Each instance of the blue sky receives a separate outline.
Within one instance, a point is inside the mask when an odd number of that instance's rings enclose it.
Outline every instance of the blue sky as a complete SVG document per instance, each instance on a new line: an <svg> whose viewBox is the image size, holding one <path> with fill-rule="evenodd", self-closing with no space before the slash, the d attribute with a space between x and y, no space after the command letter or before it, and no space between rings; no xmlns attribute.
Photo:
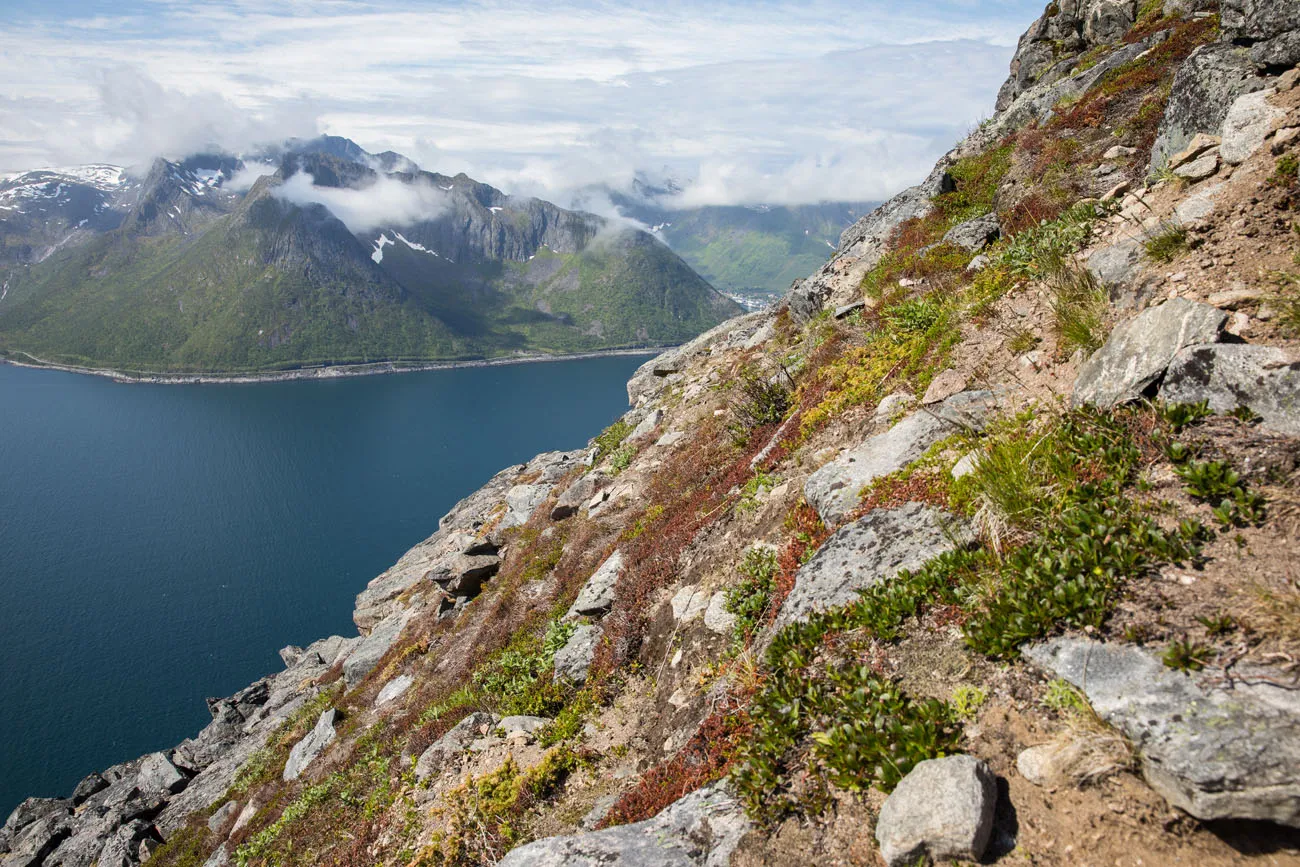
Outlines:
<svg viewBox="0 0 1300 867"><path fill-rule="evenodd" d="M589 182L626 183L635 171L668 172L693 182L689 194L696 203L790 202L881 197L915 180L971 125L990 112L1018 36L1042 10L1042 2L999 2L629 3L417 2L348 0L45 2L2 2L6 26L0 34L0 171L97 161L132 165L215 146L237 151L289 136L326 132L350 136L370 150L398 149L432 170L467 173L511 191L556 197Z"/></svg>

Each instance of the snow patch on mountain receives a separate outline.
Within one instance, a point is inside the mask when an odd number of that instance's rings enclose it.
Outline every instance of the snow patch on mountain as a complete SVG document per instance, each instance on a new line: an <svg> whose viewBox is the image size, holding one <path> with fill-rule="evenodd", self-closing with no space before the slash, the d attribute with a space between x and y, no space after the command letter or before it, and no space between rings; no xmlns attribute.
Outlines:
<svg viewBox="0 0 1300 867"><path fill-rule="evenodd" d="M383 251L384 247L395 243L393 240L388 238L386 234L381 233L375 242L375 249L371 256L372 260L377 263L381 263L383 259Z"/></svg>

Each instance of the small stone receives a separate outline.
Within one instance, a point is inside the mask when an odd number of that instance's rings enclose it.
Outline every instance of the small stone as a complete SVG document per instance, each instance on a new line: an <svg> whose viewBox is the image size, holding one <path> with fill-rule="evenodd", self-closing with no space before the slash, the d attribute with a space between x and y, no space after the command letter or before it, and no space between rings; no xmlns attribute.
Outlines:
<svg viewBox="0 0 1300 867"><path fill-rule="evenodd" d="M834 318L838 320L843 319L855 312L863 310L866 306L865 301L860 300L838 307L834 312Z"/></svg>
<svg viewBox="0 0 1300 867"><path fill-rule="evenodd" d="M1274 85L1277 92L1286 92L1295 88L1300 81L1300 68L1294 68L1282 74L1277 80Z"/></svg>
<svg viewBox="0 0 1300 867"><path fill-rule="evenodd" d="M916 398L913 394L906 392L896 392L882 399L873 415L873 420L877 423L891 423L897 415L905 412L916 403Z"/></svg>
<svg viewBox="0 0 1300 867"><path fill-rule="evenodd" d="M1274 135L1271 146L1271 153L1276 156L1285 152L1300 136L1300 127L1287 127L1278 130Z"/></svg>
<svg viewBox="0 0 1300 867"><path fill-rule="evenodd" d="M1217 136L1213 136L1202 133L1197 133L1183 150L1171 157L1167 166L1171 169L1175 169L1194 160L1207 152L1220 146L1222 140Z"/></svg>
<svg viewBox="0 0 1300 867"><path fill-rule="evenodd" d="M515 739L532 740L538 731L549 724L551 720L542 717L523 715L503 717L498 723L496 727L504 731L505 739Z"/></svg>
<svg viewBox="0 0 1300 867"><path fill-rule="evenodd" d="M975 471L978 458L978 453L973 451L968 453L956 462L951 471L951 475L954 480L962 478Z"/></svg>
<svg viewBox="0 0 1300 867"><path fill-rule="evenodd" d="M975 273L983 270L990 265L991 261L989 256L985 254L979 254L973 258L965 270L969 273Z"/></svg>
<svg viewBox="0 0 1300 867"><path fill-rule="evenodd" d="M997 792L994 775L984 763L967 754L923 761L916 765L903 779L881 807L875 834L888 867L904 867L923 859L980 861L992 831Z"/></svg>
<svg viewBox="0 0 1300 867"><path fill-rule="evenodd" d="M1128 193L1131 189L1131 183L1128 181L1122 181L1111 188L1101 196L1101 201L1106 202L1110 202L1115 200Z"/></svg>
<svg viewBox="0 0 1300 867"><path fill-rule="evenodd" d="M727 593L723 592L717 592L711 597L704 615L704 625L711 631L718 634L729 634L733 628L736 621L736 616L726 610Z"/></svg>
<svg viewBox="0 0 1300 867"><path fill-rule="evenodd" d="M1186 272L1178 272L1170 275L1169 279L1171 282L1178 283L1184 282L1187 280L1187 276Z"/></svg>
<svg viewBox="0 0 1300 867"><path fill-rule="evenodd" d="M1116 145L1108 149L1102 157L1106 160L1121 160L1136 155L1137 149L1120 145Z"/></svg>
<svg viewBox="0 0 1300 867"><path fill-rule="evenodd" d="M966 377L953 368L941 373L933 379L921 400L922 405L926 406L941 402L965 390L967 383Z"/></svg>
<svg viewBox="0 0 1300 867"><path fill-rule="evenodd" d="M403 674L390 681L381 689L376 698L375 707L383 706L399 698L413 684L414 679L411 675Z"/></svg>
<svg viewBox="0 0 1300 867"><path fill-rule="evenodd" d="M1191 182L1198 182L1213 176L1217 172L1219 165L1219 155L1215 152L1211 151L1196 159L1186 163L1174 170L1176 175Z"/></svg>
<svg viewBox="0 0 1300 867"><path fill-rule="evenodd" d="M622 551L614 551L595 572L583 587L568 613L568 617L587 616L598 616L608 611L613 605L617 583L623 572L624 560Z"/></svg>

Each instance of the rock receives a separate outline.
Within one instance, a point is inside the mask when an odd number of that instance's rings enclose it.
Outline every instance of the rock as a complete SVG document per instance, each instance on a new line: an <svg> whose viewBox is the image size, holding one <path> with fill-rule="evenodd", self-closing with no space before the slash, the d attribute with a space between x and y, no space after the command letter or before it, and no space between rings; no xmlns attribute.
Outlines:
<svg viewBox="0 0 1300 867"><path fill-rule="evenodd" d="M579 823L580 830L587 831L593 830L609 813L618 800L618 796L612 794L599 797L590 809Z"/></svg>
<svg viewBox="0 0 1300 867"><path fill-rule="evenodd" d="M1087 269L1101 285L1111 291L1112 299L1116 294L1116 290L1131 284L1141 269L1143 258L1143 247L1139 240L1130 238L1097 250L1090 254L1086 262Z"/></svg>
<svg viewBox="0 0 1300 867"><path fill-rule="evenodd" d="M951 471L951 475L954 480L962 478L975 471L978 458L978 453L974 452L970 452L959 459L954 465Z"/></svg>
<svg viewBox="0 0 1300 867"><path fill-rule="evenodd" d="M1216 208L1216 197L1223 188L1224 184L1218 183L1201 189L1199 192L1184 199L1175 207L1175 218L1177 223L1186 228L1195 228L1202 225L1207 218L1213 214Z"/></svg>
<svg viewBox="0 0 1300 867"><path fill-rule="evenodd" d="M551 486L544 484L513 485L506 493L507 512L498 526L502 530L524 525L549 495Z"/></svg>
<svg viewBox="0 0 1300 867"><path fill-rule="evenodd" d="M300 661L304 654L303 648L292 645L281 648L278 653L286 668L291 668Z"/></svg>
<svg viewBox="0 0 1300 867"><path fill-rule="evenodd" d="M73 793L72 800L74 804L80 804L93 795L108 788L109 784L100 774L92 773L79 782Z"/></svg>
<svg viewBox="0 0 1300 867"><path fill-rule="evenodd" d="M671 448L686 439L687 435L686 431L674 430L666 433L657 440L655 445L661 448Z"/></svg>
<svg viewBox="0 0 1300 867"><path fill-rule="evenodd" d="M661 424L665 414L664 410L656 408L646 415L634 429L628 438L634 440L652 434L657 427Z"/></svg>
<svg viewBox="0 0 1300 867"><path fill-rule="evenodd" d="M1189 147L1199 133L1217 138L1232 104L1242 94L1262 89L1264 84L1255 74L1254 66L1245 49L1223 42L1198 47L1177 70L1168 102L1151 155L1148 172L1154 174L1167 165L1176 166L1172 158ZM1193 160L1198 153L1186 158Z"/></svg>
<svg viewBox="0 0 1300 867"><path fill-rule="evenodd" d="M1067 783L1087 754L1080 740L1065 740L1031 747L1024 750L1017 756L1017 769L1024 778L1035 785L1048 787Z"/></svg>
<svg viewBox="0 0 1300 867"><path fill-rule="evenodd" d="M204 864L203 867L228 867L230 861L229 854L224 844L218 847Z"/></svg>
<svg viewBox="0 0 1300 867"><path fill-rule="evenodd" d="M1128 193L1131 189L1132 185L1129 181L1125 180L1120 182L1106 191L1101 197L1101 202L1110 202L1118 199Z"/></svg>
<svg viewBox="0 0 1300 867"><path fill-rule="evenodd" d="M369 674L397 640L411 616L410 612L400 610L394 612L378 624L371 633L360 642L344 661L343 672L346 685L350 688L358 683Z"/></svg>
<svg viewBox="0 0 1300 867"><path fill-rule="evenodd" d="M421 781L429 779L439 770L443 762L449 757L463 753L473 741L496 726L498 719L494 714L480 712L472 712L450 729L421 755L417 761L415 769L416 777Z"/></svg>
<svg viewBox="0 0 1300 867"><path fill-rule="evenodd" d="M1294 68L1285 72L1278 78L1274 84L1275 89L1279 92L1288 92L1300 84L1300 68Z"/></svg>
<svg viewBox="0 0 1300 867"><path fill-rule="evenodd" d="M778 614L776 628L806 618L810 613L850 602L858 598L859 591L892 578L902 569L915 570L929 560L968 542L972 537L969 527L959 518L929 506L913 502L893 509L877 509L837 531L796 574L794 586Z"/></svg>
<svg viewBox="0 0 1300 867"><path fill-rule="evenodd" d="M736 622L736 616L726 610L726 603L727 595L724 591L713 594L705 611L703 621L706 628L715 633L723 635L730 634Z"/></svg>
<svg viewBox="0 0 1300 867"><path fill-rule="evenodd" d="M740 805L727 791L724 783L717 783L687 795L667 807L653 818L637 823L568 836L546 838L515 849L498 863L498 867L604 867L617 864L623 867L726 867L741 839L751 827Z"/></svg>
<svg viewBox="0 0 1300 867"><path fill-rule="evenodd" d="M568 612L567 617L588 616L599 616L608 611L614 602L617 583L623 572L624 560L622 552L615 550L593 574L584 585Z"/></svg>
<svg viewBox="0 0 1300 867"><path fill-rule="evenodd" d="M1247 407L1261 418L1260 427L1291 436L1300 435L1300 362L1282 350L1273 347L1245 344L1215 344L1187 347L1172 360L1160 390L1161 399L1171 403L1195 403L1206 401L1215 413L1228 413L1240 406Z"/></svg>
<svg viewBox="0 0 1300 867"><path fill-rule="evenodd" d="M921 400L921 405L926 406L941 402L965 390L967 383L966 377L955 369L949 369L935 376Z"/></svg>
<svg viewBox="0 0 1300 867"><path fill-rule="evenodd" d="M1170 158L1168 164L1168 168L1176 170L1184 165L1197 159L1212 150L1217 150L1221 143L1221 139L1215 135L1210 135L1206 133L1197 132L1184 149Z"/></svg>
<svg viewBox="0 0 1300 867"><path fill-rule="evenodd" d="M828 526L836 526L859 504L861 490L875 479L901 469L921 456L934 443L964 428L980 428L984 417L993 405L993 395L988 392L964 392L949 398L941 404L913 413L884 433L873 437L813 473L805 482L804 491L806 499Z"/></svg>
<svg viewBox="0 0 1300 867"><path fill-rule="evenodd" d="M338 715L337 709L331 708L321 714L314 728L293 747L283 770L282 779L288 781L297 779L307 767L336 737L335 725Z"/></svg>
<svg viewBox="0 0 1300 867"><path fill-rule="evenodd" d="M144 758L137 776L136 784L140 791L146 793L166 793L173 794L182 790L188 782L188 778L182 774L165 754L159 752L150 754Z"/></svg>
<svg viewBox="0 0 1300 867"><path fill-rule="evenodd" d="M1219 158L1217 152L1210 152L1182 165L1174 171L1176 175L1191 182L1197 182L1207 179L1217 173L1219 165Z"/></svg>
<svg viewBox="0 0 1300 867"><path fill-rule="evenodd" d="M1234 101L1225 118L1221 133L1222 140L1220 155L1225 162L1234 166L1244 162L1262 147L1274 124L1286 116L1284 111L1271 105L1267 100L1277 92L1271 88L1241 95Z"/></svg>
<svg viewBox="0 0 1300 867"><path fill-rule="evenodd" d="M1220 309L1235 310L1242 306L1259 302L1265 295L1259 288L1243 288L1225 290L1211 294L1207 299L1207 303Z"/></svg>
<svg viewBox="0 0 1300 867"><path fill-rule="evenodd" d="M877 407L873 415L873 420L877 423L892 423L895 417L905 412L916 404L916 398L913 394L906 392L897 392L884 397Z"/></svg>
<svg viewBox="0 0 1300 867"><path fill-rule="evenodd" d="M1130 157L1136 154L1137 149L1120 145L1114 145L1104 153L1103 159L1109 161L1116 161Z"/></svg>
<svg viewBox="0 0 1300 867"><path fill-rule="evenodd" d="M1276 156L1280 156L1294 144L1300 137L1300 127L1286 127L1276 131L1272 138L1270 149L1272 154ZM1300 69L1295 71L1300 74Z"/></svg>
<svg viewBox="0 0 1300 867"><path fill-rule="evenodd" d="M1150 308L1116 327L1104 345L1083 364L1076 379L1072 401L1075 407L1091 404L1104 409L1139 399L1147 389L1158 381L1176 354L1185 347L1217 342L1226 322L1226 314L1215 308L1181 298L1175 298L1156 307Z"/></svg>
<svg viewBox="0 0 1300 867"><path fill-rule="evenodd" d="M973 258L967 266L966 271L969 273L976 273L983 270L989 266L992 261L988 255L984 254L979 254Z"/></svg>
<svg viewBox="0 0 1300 867"><path fill-rule="evenodd" d="M957 225L949 230L942 239L942 243L951 244L973 252L980 251L1000 237L1000 225L996 214L991 213Z"/></svg>
<svg viewBox="0 0 1300 867"><path fill-rule="evenodd" d="M838 320L843 319L856 312L864 310L866 305L864 300L859 300L837 307L834 312L834 318Z"/></svg>
<svg viewBox="0 0 1300 867"><path fill-rule="evenodd" d="M71 818L66 815L46 815L27 824L16 830L9 846L9 853L0 857L0 867L33 867L43 864L44 860L72 835Z"/></svg>
<svg viewBox="0 0 1300 867"><path fill-rule="evenodd" d="M1139 751L1146 782L1173 805L1202 820L1260 819L1300 828L1300 702L1286 690L1262 681L1238 680L1231 691L1223 690L1213 672L1192 676L1167 669L1156 657L1136 647L1075 638L1060 638L1025 649L1025 657L1081 689L1098 715L1121 731Z"/></svg>
<svg viewBox="0 0 1300 867"><path fill-rule="evenodd" d="M680 623L688 623L702 616L709 603L710 596L696 585L689 585L680 588L670 601L674 619Z"/></svg>
<svg viewBox="0 0 1300 867"><path fill-rule="evenodd" d="M1300 64L1300 7L1289 0L1223 0L1221 24L1224 38L1239 44L1249 44L1251 59L1261 68L1291 67Z"/></svg>
<svg viewBox="0 0 1300 867"><path fill-rule="evenodd" d="M520 715L503 717L495 727L504 730L504 735L507 739L516 738L530 739L541 729L550 723L549 719L534 716Z"/></svg>
<svg viewBox="0 0 1300 867"><path fill-rule="evenodd" d="M1126 35L1135 22L1136 8L1134 3L1117 0L1102 0L1089 4L1091 8L1086 17L1084 29L1084 40L1090 45L1114 43Z"/></svg>
<svg viewBox="0 0 1300 867"><path fill-rule="evenodd" d="M49 818L62 818L72 814L73 803L64 799L38 798L28 798L15 807L0 830L0 839L15 840L22 830L41 820Z"/></svg>
<svg viewBox="0 0 1300 867"><path fill-rule="evenodd" d="M921 761L902 780L881 808L876 827L876 838L886 863L892 867L908 867L926 858L936 861L959 860L976 862L982 858L992 832L997 793L995 777L984 763L967 754Z"/></svg>
<svg viewBox="0 0 1300 867"><path fill-rule="evenodd" d="M585 681L601 636L601 630L594 625L583 624L578 626L564 646L556 652L554 659L554 679L580 685Z"/></svg>
<svg viewBox="0 0 1300 867"><path fill-rule="evenodd" d="M577 513L595 494L599 485L604 478L602 474L594 472L584 474L572 482L561 495L551 513L551 519L557 521L566 519Z"/></svg>
<svg viewBox="0 0 1300 867"><path fill-rule="evenodd" d="M375 701L375 706L379 707L387 704L402 696L415 680L411 675L403 674L388 682L379 692Z"/></svg>
<svg viewBox="0 0 1300 867"><path fill-rule="evenodd" d="M234 821L241 809L237 801L228 801L208 818L207 825L210 831L215 834L219 834L224 827Z"/></svg>

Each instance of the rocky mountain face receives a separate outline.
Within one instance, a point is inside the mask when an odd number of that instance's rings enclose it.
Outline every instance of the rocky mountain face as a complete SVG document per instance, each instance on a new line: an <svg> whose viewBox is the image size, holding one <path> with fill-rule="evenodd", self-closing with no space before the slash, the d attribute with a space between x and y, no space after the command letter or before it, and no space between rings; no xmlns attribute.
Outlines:
<svg viewBox="0 0 1300 867"><path fill-rule="evenodd" d="M355 634L282 651L287 669L211 706L213 723L178 747L89 776L69 798L27 800L0 829L0 864L308 865L905 864L953 860L1005 864L1300 864L1300 706L1297 702L1300 416L1300 69L1275 60L1297 34L1272 25L1275 7L1095 2L1052 5L1029 33L1058 33L1061 53L921 183L855 223L829 261L775 308L732 319L643 365L628 383L629 412L579 450L546 454L504 470L450 511L433 534L358 593ZM1254 71L1224 88L1203 57L1244 50ZM1187 146L1149 172L1154 143L1171 128L1194 130ZM1027 38L1011 76L1042 60ZM1227 102L1186 111L1192 91Z"/></svg>
<svg viewBox="0 0 1300 867"><path fill-rule="evenodd" d="M267 174L245 191L231 185L258 164L218 155L200 155L178 162L157 159L144 176L134 181L121 172L34 173L7 180L0 193L10 205L0 212L0 278L8 288L0 306L0 350L15 360L117 370L128 376L176 373L247 373L350 364L400 364L664 345L682 342L739 310L650 235L536 200L512 198L467 177L424 172L399 154L369 155L347 139L325 137L259 157Z"/></svg>

